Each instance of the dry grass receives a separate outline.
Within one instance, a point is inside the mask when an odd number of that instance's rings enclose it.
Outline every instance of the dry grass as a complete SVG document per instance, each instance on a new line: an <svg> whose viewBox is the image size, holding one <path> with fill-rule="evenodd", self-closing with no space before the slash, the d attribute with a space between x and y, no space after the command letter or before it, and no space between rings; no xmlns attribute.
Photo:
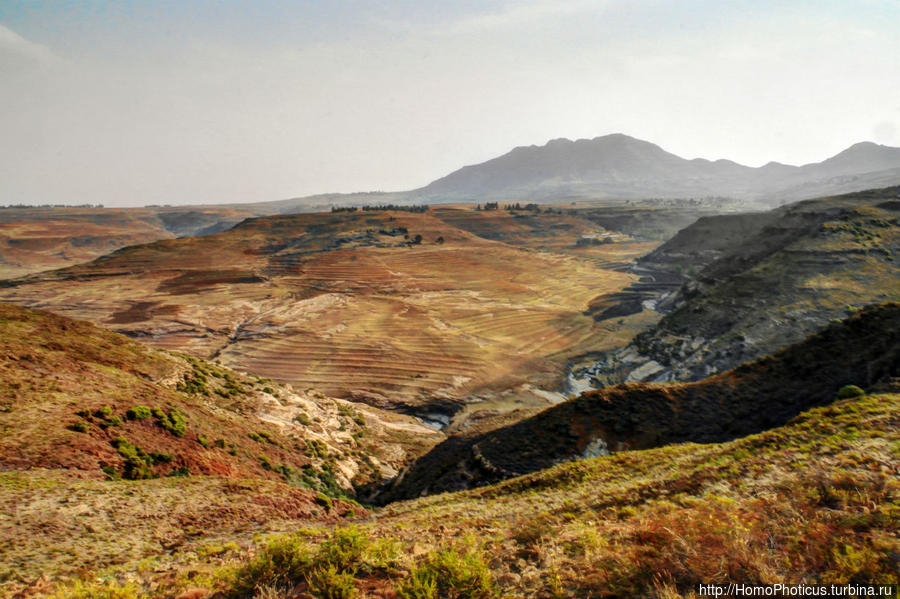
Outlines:
<svg viewBox="0 0 900 599"><path fill-rule="evenodd" d="M312 565L331 566L356 597L488 597L497 594L506 597L695 597L700 583L737 581L747 583L896 583L900 543L900 485L897 466L900 459L900 395L886 394L849 399L805 413L784 427L724 444L682 444L566 464L482 489L394 504L373 513L351 532L314 529L264 541L246 555L243 548L211 559L194 552L173 560L194 571L204 588L250 598L248 576L258 573L261 582L277 585L281 597L306 597ZM159 583L158 573L134 574L134 566L119 570L123 583L127 573L145 589ZM189 582L182 574L155 588L155 597L186 589ZM287 555L299 569L290 577L281 576ZM280 561L271 559L273 543L282 548ZM437 579L446 585L435 594L429 592Z"/></svg>

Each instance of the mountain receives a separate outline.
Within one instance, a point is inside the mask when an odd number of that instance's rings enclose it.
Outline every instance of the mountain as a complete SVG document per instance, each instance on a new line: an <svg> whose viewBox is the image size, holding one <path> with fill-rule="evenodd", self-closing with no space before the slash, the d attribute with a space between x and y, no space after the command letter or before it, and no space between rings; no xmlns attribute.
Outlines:
<svg viewBox="0 0 900 599"><path fill-rule="evenodd" d="M518 147L506 154L483 163L462 168L422 188L409 192L409 196L420 201L542 201L567 198L663 198L725 196L772 205L789 201L900 183L900 148L882 146L869 142L860 143L822 162L797 167L774 163L757 168L747 167L728 160L684 159L668 152L656 145L621 134L614 134L587 140L554 139L543 146Z"/></svg>
<svg viewBox="0 0 900 599"><path fill-rule="evenodd" d="M588 392L517 423L480 434L451 437L420 458L394 482L382 498L388 501L480 486L549 467L560 462L621 451L688 442L707 443L725 441L785 424L802 411L832 402L840 389L848 384L871 388L880 384L896 385L900 372L900 303L872 306L776 354L698 382L658 384L630 383Z"/></svg>

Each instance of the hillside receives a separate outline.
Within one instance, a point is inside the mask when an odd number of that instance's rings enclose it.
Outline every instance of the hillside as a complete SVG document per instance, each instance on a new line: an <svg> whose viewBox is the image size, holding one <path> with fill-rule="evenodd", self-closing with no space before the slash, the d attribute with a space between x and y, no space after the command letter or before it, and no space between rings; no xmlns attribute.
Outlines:
<svg viewBox="0 0 900 599"><path fill-rule="evenodd" d="M564 461L616 451L654 447L673 443L692 442L707 443L724 441L782 425L804 410L831 402L839 389L848 384L867 388L900 376L900 303L868 307L847 320L833 325L784 351L699 382L674 384L625 384L586 393L515 424L480 434L449 438L418 460L384 494L383 501L478 486L542 469Z"/></svg>
<svg viewBox="0 0 900 599"><path fill-rule="evenodd" d="M556 139L543 146L517 147L508 153L480 164L464 167L408 194L420 201L465 201L469 200L536 201L565 198L672 198L724 196L771 205L802 199L900 183L900 149L867 142L859 143L822 162L798 166L770 163L758 168L747 167L728 160L685 159L665 151L657 145L621 134L614 134L587 140Z"/></svg>
<svg viewBox="0 0 900 599"><path fill-rule="evenodd" d="M89 261L123 247L176 237L214 233L225 230L245 218L263 213L258 209L206 206L202 207L172 208L161 207L128 209L67 207L17 208L0 208L0 280Z"/></svg>
<svg viewBox="0 0 900 599"><path fill-rule="evenodd" d="M900 394L875 394L841 401L800 414L783 427L722 444L682 444L567 463L481 489L393 504L375 511L350 526L310 528L260 537L253 548L243 543L246 535L231 534L212 544L200 537L158 558L151 569L131 560L107 569L103 578L69 582L57 589L59 599L78 599L108 595L125 599L172 596L204 598L216 592L225 597L422 597L432 599L443 597L643 597L665 599L697 597L699 584L797 584L838 586L897 583L896 556L900 551L900 488L896 475L900 442Z"/></svg>
<svg viewBox="0 0 900 599"><path fill-rule="evenodd" d="M83 322L8 305L0 305L0 449L0 462L4 470L29 471L39 469L62 470L74 478L101 480L137 480L161 477L204 475L236 479L251 478L285 482L334 495L353 493L354 486L370 484L390 475L439 436L408 418L353 406L317 393L301 393L267 379L237 373L219 365L183 355L162 352Z"/></svg>
<svg viewBox="0 0 900 599"><path fill-rule="evenodd" d="M797 203L762 214L704 217L640 260L635 271L643 276L642 281L675 281L666 295L655 294L655 306L666 315L655 327L637 336L628 347L612 352L578 374L596 387L625 381L697 380L774 352L871 303L900 300L900 220L896 201L900 188L895 187ZM640 291L640 283L621 293Z"/></svg>
<svg viewBox="0 0 900 599"><path fill-rule="evenodd" d="M4 282L0 287L0 299L88 320L160 347L218 359L224 364L334 396L415 413L442 425L472 397L484 399L512 388L524 402L545 407L549 399L531 388L561 389L568 357L592 349L611 349L624 345L634 332L645 327L641 314L628 322L597 326L584 312L592 297L624 288L634 277L602 266L628 260L653 246L624 240L584 257L574 248L577 235L569 235L572 253L538 251L483 239L428 213L382 210L252 218L226 232L129 247L87 264ZM512 216L495 217L495 222L519 221ZM599 233L602 229L588 222L581 225ZM542 214L549 222L566 216ZM516 397L501 400L514 405Z"/></svg>

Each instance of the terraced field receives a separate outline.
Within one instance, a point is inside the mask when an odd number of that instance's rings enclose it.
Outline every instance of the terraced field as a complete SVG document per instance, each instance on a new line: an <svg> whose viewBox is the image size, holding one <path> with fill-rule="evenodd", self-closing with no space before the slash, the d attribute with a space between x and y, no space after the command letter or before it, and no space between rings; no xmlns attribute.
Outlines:
<svg viewBox="0 0 900 599"><path fill-rule="evenodd" d="M168 240L126 248L91 263L5 282L0 291L1 300L46 309L98 323L156 346L218 359L226 365L336 396L421 414L453 414L469 399L512 388L533 386L561 390L566 362L579 353L623 345L630 336L615 330L632 324L598 326L585 312L596 296L621 291L635 279L632 275L599 267L595 261L571 254L532 249L484 239L430 213L368 211L352 213L309 214L251 219L229 231L202 237Z"/></svg>

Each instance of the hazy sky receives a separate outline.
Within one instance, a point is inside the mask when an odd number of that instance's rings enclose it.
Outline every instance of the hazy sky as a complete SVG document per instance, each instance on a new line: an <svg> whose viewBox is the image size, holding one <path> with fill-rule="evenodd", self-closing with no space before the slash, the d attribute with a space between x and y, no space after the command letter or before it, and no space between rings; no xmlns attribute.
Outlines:
<svg viewBox="0 0 900 599"><path fill-rule="evenodd" d="M109 206L275 200L320 192L411 189L463 166L489 159L519 145L542 144L555 137L588 138L619 131L653 142L684 157L730 158L754 166L773 160L795 164L818 161L862 139L900 147L900 0L804 1L636 1L602 0L317 2L147 0L133 2L0 0L0 203L103 203Z"/></svg>

